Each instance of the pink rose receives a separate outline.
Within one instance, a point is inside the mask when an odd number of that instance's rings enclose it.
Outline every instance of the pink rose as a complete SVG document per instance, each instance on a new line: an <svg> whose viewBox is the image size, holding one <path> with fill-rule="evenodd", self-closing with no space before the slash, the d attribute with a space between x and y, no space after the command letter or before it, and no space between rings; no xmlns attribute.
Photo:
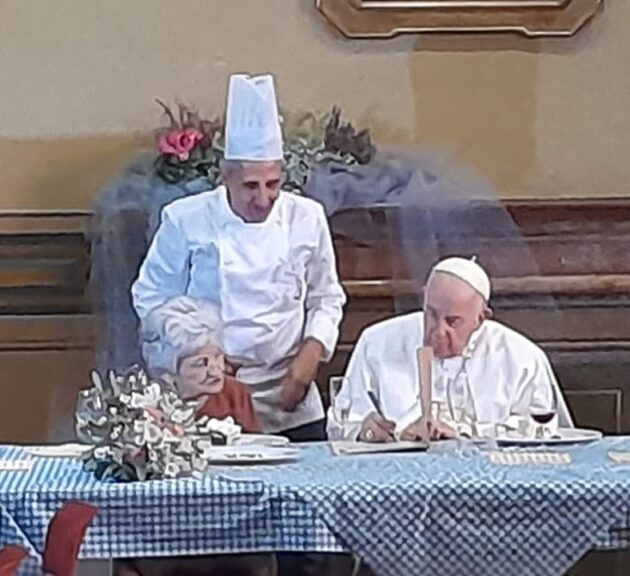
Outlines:
<svg viewBox="0 0 630 576"><path fill-rule="evenodd" d="M199 142L203 140L204 136L199 130L192 128L181 130L174 130L160 137L158 143L158 148L161 153L166 154L171 154L177 156L180 161L188 160L191 152Z"/></svg>

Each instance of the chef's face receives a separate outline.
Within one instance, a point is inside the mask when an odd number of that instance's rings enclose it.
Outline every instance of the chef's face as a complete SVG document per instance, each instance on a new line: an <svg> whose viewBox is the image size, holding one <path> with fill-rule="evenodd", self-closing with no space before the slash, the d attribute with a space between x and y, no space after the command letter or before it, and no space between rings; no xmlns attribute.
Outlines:
<svg viewBox="0 0 630 576"><path fill-rule="evenodd" d="M221 350L214 346L206 346L193 354L180 359L178 367L178 373L175 380L180 396L185 399L194 399L206 395L219 393L224 387L224 356Z"/></svg>
<svg viewBox="0 0 630 576"><path fill-rule="evenodd" d="M465 282L454 276L443 273L437 273L431 276L425 290L424 306L425 338L425 345L432 346L435 357L444 358L458 356L462 354L472 334L491 313L481 296Z"/></svg>
<svg viewBox="0 0 630 576"><path fill-rule="evenodd" d="M251 223L257 223L265 221L279 195L282 182L282 162L229 162L224 164L222 171L223 180L228 190L230 204L234 212L246 222Z"/></svg>

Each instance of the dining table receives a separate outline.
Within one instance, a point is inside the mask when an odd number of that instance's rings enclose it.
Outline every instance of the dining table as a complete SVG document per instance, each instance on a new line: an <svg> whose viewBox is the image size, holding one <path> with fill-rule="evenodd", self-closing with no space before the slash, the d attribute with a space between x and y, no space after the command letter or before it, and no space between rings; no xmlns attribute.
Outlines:
<svg viewBox="0 0 630 576"><path fill-rule="evenodd" d="M366 562L377 576L438 575L561 576L590 550L630 548L630 455L630 437L618 436L582 444L529 447L482 446L462 441L432 443L426 451L337 455L329 443L299 444L296 459L278 464L213 465L200 477L132 482L101 481L85 469L80 458L36 456L27 446L0 445L0 543L24 546L29 554L24 573L36 573L40 565L46 530L52 516L65 502L80 501L94 505L99 510L83 541L80 557L87 560L281 551L306 552L350 552Z"/></svg>

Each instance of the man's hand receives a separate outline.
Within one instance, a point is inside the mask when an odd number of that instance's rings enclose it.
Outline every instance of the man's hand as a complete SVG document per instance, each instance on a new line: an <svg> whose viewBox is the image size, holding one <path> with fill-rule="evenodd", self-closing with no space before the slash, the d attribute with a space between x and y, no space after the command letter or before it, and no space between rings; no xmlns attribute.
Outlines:
<svg viewBox="0 0 630 576"><path fill-rule="evenodd" d="M295 410L296 406L306 397L311 380L305 382L298 380L289 373L282 379L282 385L283 389L282 394L282 405L283 409L290 412Z"/></svg>
<svg viewBox="0 0 630 576"><path fill-rule="evenodd" d="M438 420L429 420L429 428L430 438L433 440L444 440L453 439L458 437L458 431L454 428Z"/></svg>
<svg viewBox="0 0 630 576"><path fill-rule="evenodd" d="M363 421L359 435L359 440L365 442L380 443L391 442L395 440L394 432L396 426L395 422L386 420L377 413L373 412L366 417Z"/></svg>
<svg viewBox="0 0 630 576"><path fill-rule="evenodd" d="M406 441L425 441L429 439L431 435L430 428L430 422L427 418L421 417L406 427L402 432L399 439Z"/></svg>
<svg viewBox="0 0 630 576"><path fill-rule="evenodd" d="M424 418L420 419L406 427L401 434L401 440L414 441L424 441L428 439L435 440L442 440L456 438L458 435L457 431L446 424L438 420L428 420Z"/></svg>
<svg viewBox="0 0 630 576"><path fill-rule="evenodd" d="M282 381L283 390L282 395L283 409L287 411L293 411L306 395L312 381L316 378L319 365L324 355L324 349L321 343L312 339L308 339L303 344L298 354L293 361L287 374Z"/></svg>

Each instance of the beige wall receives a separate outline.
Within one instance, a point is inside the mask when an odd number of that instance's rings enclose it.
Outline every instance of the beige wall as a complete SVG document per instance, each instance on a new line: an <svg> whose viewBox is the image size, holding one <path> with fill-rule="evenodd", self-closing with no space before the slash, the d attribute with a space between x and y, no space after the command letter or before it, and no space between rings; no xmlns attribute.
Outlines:
<svg viewBox="0 0 630 576"><path fill-rule="evenodd" d="M539 42L510 38L403 37L389 41L346 41L333 31L314 9L314 0L54 0L5 0L0 7L0 208L87 208L96 193L126 162L161 118L153 98L191 102L205 112L221 111L227 75L235 71L274 71L285 110L325 110L337 102L349 117L372 128L379 142L436 147L451 155L456 165L478 169L492 180L503 197L623 196L630 180L630 115L625 109L630 99L630 76L627 72L630 41L623 24L630 21L630 1L608 0L605 12L575 39Z"/></svg>

